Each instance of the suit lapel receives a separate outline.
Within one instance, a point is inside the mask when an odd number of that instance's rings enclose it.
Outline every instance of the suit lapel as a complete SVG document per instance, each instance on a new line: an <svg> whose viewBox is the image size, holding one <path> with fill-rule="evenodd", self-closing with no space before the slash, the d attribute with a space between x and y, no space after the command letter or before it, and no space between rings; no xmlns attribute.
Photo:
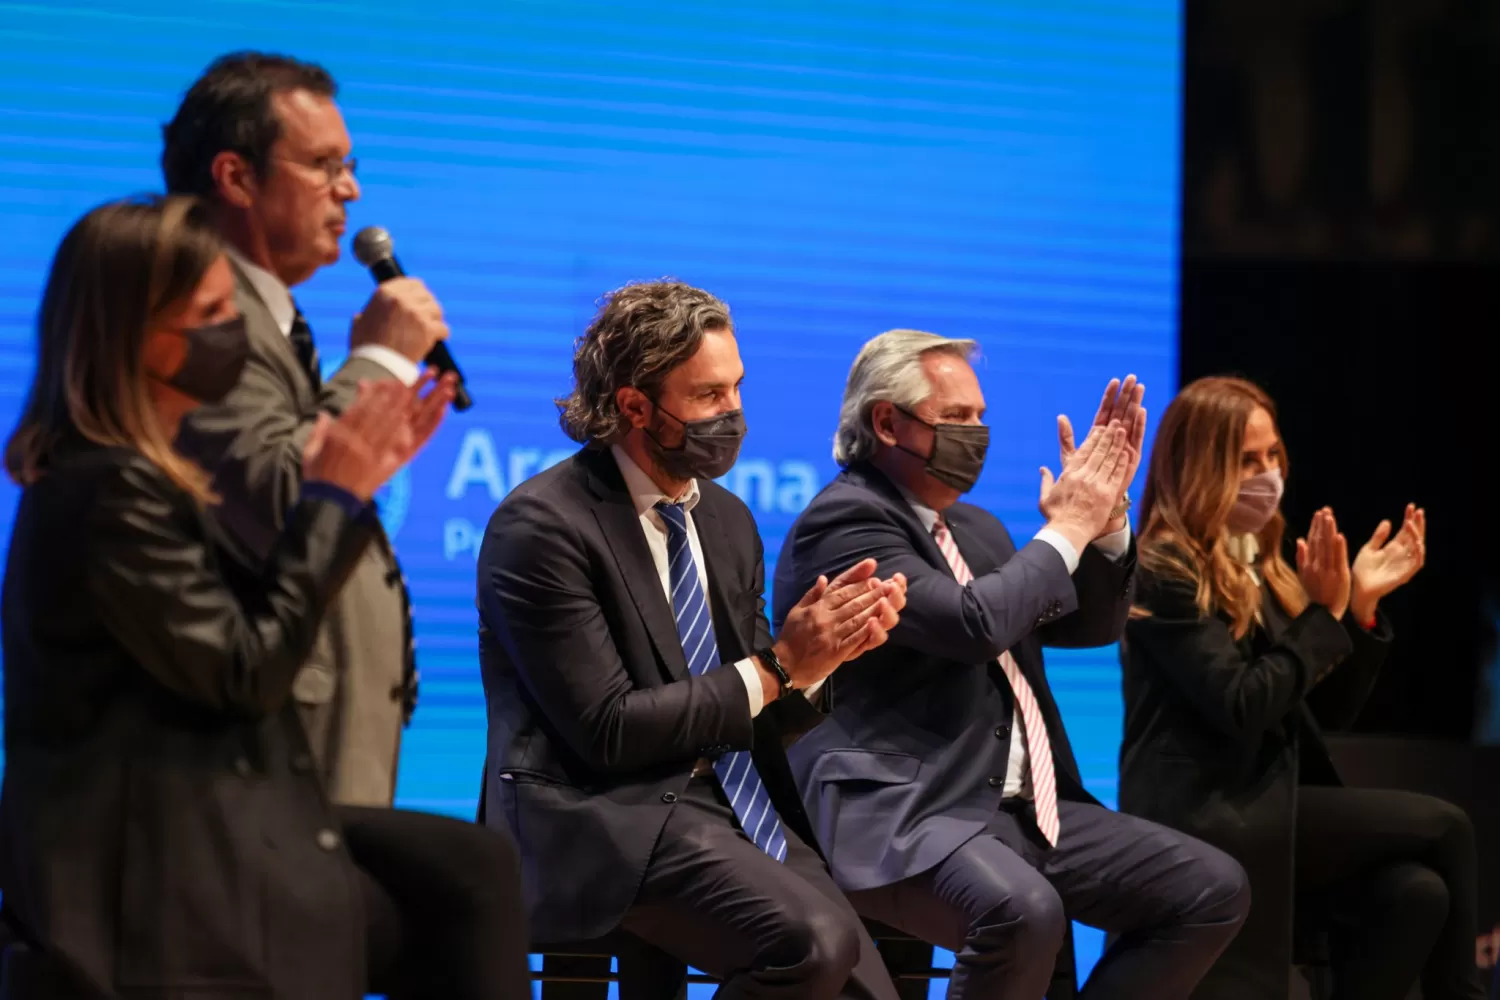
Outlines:
<svg viewBox="0 0 1500 1000"><path fill-rule="evenodd" d="M246 318L247 332L282 370L281 374L289 379L300 405L310 405L317 395L287 335L283 334L270 310L238 263L231 255L229 259L236 283L236 303Z"/></svg>
<svg viewBox="0 0 1500 1000"><path fill-rule="evenodd" d="M673 613L663 589L633 503L613 458L607 451L581 452L581 459L589 473L592 490L599 499L593 513L659 658L673 679L688 677L688 669Z"/></svg>
<svg viewBox="0 0 1500 1000"><path fill-rule="evenodd" d="M864 464L848 471L844 475L862 484L882 497L903 523L912 537L918 550L929 563L938 568L951 571L946 558L933 537L899 489L882 473L872 465Z"/></svg>
<svg viewBox="0 0 1500 1000"><path fill-rule="evenodd" d="M705 562L705 570L708 580L710 608L721 662L732 662L749 655L751 641L741 633L740 622L724 582L733 578L734 553L729 540L705 495L692 514Z"/></svg>

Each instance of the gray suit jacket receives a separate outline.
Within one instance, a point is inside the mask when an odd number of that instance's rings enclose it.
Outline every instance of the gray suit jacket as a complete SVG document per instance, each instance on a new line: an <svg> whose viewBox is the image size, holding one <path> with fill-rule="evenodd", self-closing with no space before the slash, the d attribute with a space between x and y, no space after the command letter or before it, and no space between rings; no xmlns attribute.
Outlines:
<svg viewBox="0 0 1500 1000"><path fill-rule="evenodd" d="M262 566L299 494L302 448L321 410L337 414L352 401L359 381L391 378L387 370L367 359L351 358L316 392L288 340L244 274L236 267L236 301L246 318L252 354L239 384L222 403L197 410L182 426L178 447L212 473L222 504L214 513L229 535L231 554L253 570ZM294 681L293 694L331 798L341 804L388 805L394 800L396 770L408 692L408 609L399 565L383 532L367 550L328 614L309 659Z"/></svg>
<svg viewBox="0 0 1500 1000"><path fill-rule="evenodd" d="M1037 540L1017 549L999 519L979 507L959 502L943 513L975 581L960 588L940 550L896 487L872 466L860 465L843 472L815 498L794 524L780 552L774 588L774 620L778 623L820 574L831 576L867 557L876 558L880 576L903 572L908 580L907 604L887 644L842 667L830 678L830 717L787 752L816 835L840 887L852 891L887 885L928 870L984 829L1001 800L1014 712L1011 690L995 659L1009 649L1032 688L1045 721L1055 764L1058 795L1065 800L1093 802L1083 784L1044 669L1042 645L1085 647L1105 645L1119 638L1129 609L1135 557L1114 563L1089 545L1072 577L1057 550Z"/></svg>

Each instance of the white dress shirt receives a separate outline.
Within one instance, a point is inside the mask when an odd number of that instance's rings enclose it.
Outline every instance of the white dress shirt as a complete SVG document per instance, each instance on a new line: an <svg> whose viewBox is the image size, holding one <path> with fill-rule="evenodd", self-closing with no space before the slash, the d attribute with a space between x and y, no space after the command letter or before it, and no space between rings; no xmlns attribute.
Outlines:
<svg viewBox="0 0 1500 1000"><path fill-rule="evenodd" d="M289 336L294 322L297 309L289 289L277 276L250 261L234 247L227 247L227 253L245 274L255 292L265 305L284 336ZM421 368L402 354L384 345L368 344L354 348L350 353L350 357L363 358L374 362L408 386L414 385L421 376Z"/></svg>
<svg viewBox="0 0 1500 1000"><path fill-rule="evenodd" d="M637 514L669 607L671 602L670 565L668 550L668 528L656 506L660 502L681 503L684 511L687 537L705 599L709 600L708 581L705 562L692 512L700 500L701 494L697 481L693 479L685 496L676 498L666 496L649 476L630 457L623 449L616 444L611 451L620 469ZM757 716L761 710L764 697L758 669L752 658L746 658L732 664L745 684L751 718Z"/></svg>
<svg viewBox="0 0 1500 1000"><path fill-rule="evenodd" d="M1031 786L1024 730L1018 719L1013 718L1005 782L1001 798L1031 798ZM1069 540L1056 531L1044 527L1034 536L1034 540L1041 541L1053 547L1063 559L1070 575L1077 569L1081 556ZM1117 562L1128 553L1131 536L1128 518L1125 527L1116 532L1095 539L1092 544L1111 560ZM939 514L901 487L902 493L928 533L932 532Z"/></svg>

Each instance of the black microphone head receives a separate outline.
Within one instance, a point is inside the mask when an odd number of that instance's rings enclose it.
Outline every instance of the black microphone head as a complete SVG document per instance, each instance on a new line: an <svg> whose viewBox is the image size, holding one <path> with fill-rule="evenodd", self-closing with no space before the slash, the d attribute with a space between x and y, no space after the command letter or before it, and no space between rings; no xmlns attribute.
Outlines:
<svg viewBox="0 0 1500 1000"><path fill-rule="evenodd" d="M352 246L355 257L363 266L372 267L379 262L393 257L393 241L389 233L383 227L370 226L362 229L355 235Z"/></svg>

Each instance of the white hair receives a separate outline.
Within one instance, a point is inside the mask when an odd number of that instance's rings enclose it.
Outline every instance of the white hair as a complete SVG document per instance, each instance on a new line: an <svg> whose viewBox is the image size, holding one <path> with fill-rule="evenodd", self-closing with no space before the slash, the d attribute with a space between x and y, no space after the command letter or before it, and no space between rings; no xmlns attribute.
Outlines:
<svg viewBox="0 0 1500 1000"><path fill-rule="evenodd" d="M949 338L917 330L895 329L880 334L864 344L851 367L841 407L839 423L832 456L842 468L873 456L879 442L872 427L871 412L876 402L887 401L909 411L931 394L932 388L922 366L922 356L935 351L949 353L970 362L979 349L975 340Z"/></svg>

